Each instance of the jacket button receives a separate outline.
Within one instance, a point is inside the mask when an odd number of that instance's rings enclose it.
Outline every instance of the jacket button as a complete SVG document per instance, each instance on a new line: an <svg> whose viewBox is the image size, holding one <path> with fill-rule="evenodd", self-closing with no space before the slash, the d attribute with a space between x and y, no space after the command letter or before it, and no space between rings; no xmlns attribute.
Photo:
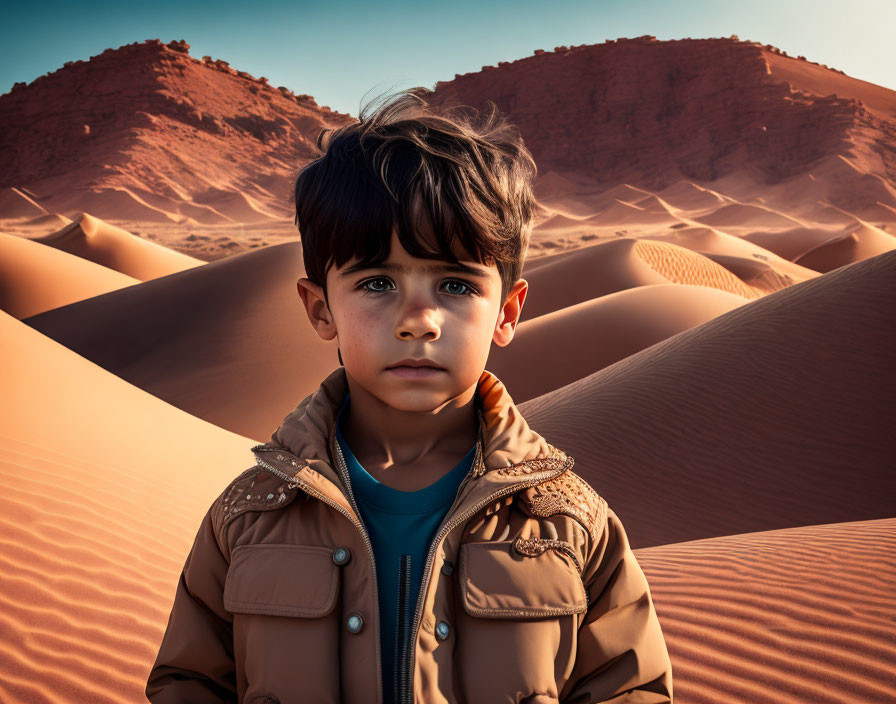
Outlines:
<svg viewBox="0 0 896 704"><path fill-rule="evenodd" d="M351 558L351 554L349 549L345 547L338 547L333 552L332 559L335 564L342 566L349 562Z"/></svg>
<svg viewBox="0 0 896 704"><path fill-rule="evenodd" d="M446 575L451 575L453 571L453 566L451 562L445 561L441 568L441 572Z"/></svg>
<svg viewBox="0 0 896 704"><path fill-rule="evenodd" d="M354 634L357 633L362 629L364 621L362 616L356 612L349 615L346 620L346 627L349 632Z"/></svg>
<svg viewBox="0 0 896 704"><path fill-rule="evenodd" d="M447 638L450 632L450 628L448 623L444 621L440 621L436 627L436 634L439 639L443 640Z"/></svg>

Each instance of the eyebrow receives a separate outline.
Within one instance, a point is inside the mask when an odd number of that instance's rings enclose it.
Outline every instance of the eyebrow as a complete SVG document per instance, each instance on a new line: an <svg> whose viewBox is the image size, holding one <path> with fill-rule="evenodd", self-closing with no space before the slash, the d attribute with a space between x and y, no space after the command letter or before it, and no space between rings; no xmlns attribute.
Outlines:
<svg viewBox="0 0 896 704"><path fill-rule="evenodd" d="M473 276L485 278L488 277L488 273L481 269L468 266L461 263L456 264L452 263L444 263L430 265L422 268L428 271L438 272L442 271L447 272L463 273ZM410 273L410 269L404 265L386 262L376 264L357 264L349 267L339 274L339 278L343 278L362 270L371 269L383 269L394 272L401 273Z"/></svg>

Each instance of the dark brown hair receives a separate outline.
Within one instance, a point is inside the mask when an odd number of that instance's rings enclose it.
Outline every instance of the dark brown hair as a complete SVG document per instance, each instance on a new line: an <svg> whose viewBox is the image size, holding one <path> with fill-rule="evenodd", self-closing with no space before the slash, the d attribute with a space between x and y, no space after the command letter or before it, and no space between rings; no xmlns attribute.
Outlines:
<svg viewBox="0 0 896 704"><path fill-rule="evenodd" d="M403 247L414 257L457 262L452 247L456 240L479 264L497 264L502 282L502 304L520 276L538 206L531 187L537 168L516 127L508 123L491 100L492 111L480 127L464 114L452 114L468 106L455 106L436 114L418 93L428 89L416 88L401 92L372 111L373 100L360 110L359 122L322 130L316 142L320 156L301 168L295 180L296 223L301 237L306 276L326 291L326 273L331 265L341 267L356 256L367 267L385 261L394 229ZM418 239L419 232L432 232L439 251L428 250Z"/></svg>

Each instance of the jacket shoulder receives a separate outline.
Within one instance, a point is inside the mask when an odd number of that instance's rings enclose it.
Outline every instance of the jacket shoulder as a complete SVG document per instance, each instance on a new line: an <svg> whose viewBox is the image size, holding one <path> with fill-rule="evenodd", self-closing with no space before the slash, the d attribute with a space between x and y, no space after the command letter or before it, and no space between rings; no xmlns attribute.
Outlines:
<svg viewBox="0 0 896 704"><path fill-rule="evenodd" d="M230 482L214 503L213 512L217 519L217 523L221 529L234 518L248 511L265 511L283 507L291 503L298 493L297 486L274 474L258 464L245 470Z"/></svg>
<svg viewBox="0 0 896 704"><path fill-rule="evenodd" d="M596 541L602 531L607 515L607 501L602 497L581 477L569 468L558 476L525 489L520 495L523 505L530 514L540 517L548 517L558 514L563 514L577 519L588 531L592 539Z"/></svg>

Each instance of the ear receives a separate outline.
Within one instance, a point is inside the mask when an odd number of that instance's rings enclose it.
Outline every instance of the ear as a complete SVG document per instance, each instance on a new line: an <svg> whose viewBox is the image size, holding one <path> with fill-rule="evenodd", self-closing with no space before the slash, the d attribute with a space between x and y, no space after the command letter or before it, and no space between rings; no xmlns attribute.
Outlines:
<svg viewBox="0 0 896 704"><path fill-rule="evenodd" d="M311 325L323 340L333 340L337 334L335 323L326 302L322 287L306 278L302 277L297 280L297 289L307 313Z"/></svg>
<svg viewBox="0 0 896 704"><path fill-rule="evenodd" d="M526 280L520 278L511 289L499 312L493 340L497 345L503 347L508 345L513 338L516 326L520 316L528 290L528 284Z"/></svg>

